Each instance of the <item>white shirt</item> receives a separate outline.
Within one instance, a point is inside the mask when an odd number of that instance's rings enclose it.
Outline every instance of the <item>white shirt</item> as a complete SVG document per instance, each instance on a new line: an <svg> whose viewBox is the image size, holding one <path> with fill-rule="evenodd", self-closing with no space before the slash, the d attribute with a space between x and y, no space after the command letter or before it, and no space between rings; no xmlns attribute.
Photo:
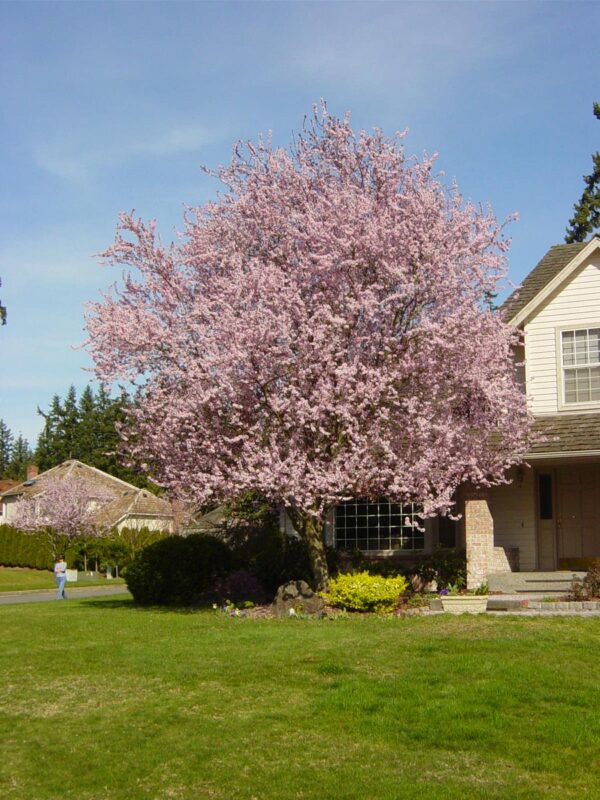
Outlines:
<svg viewBox="0 0 600 800"><path fill-rule="evenodd" d="M56 578L63 575L66 576L67 565L65 561L57 561L54 566L54 572Z"/></svg>

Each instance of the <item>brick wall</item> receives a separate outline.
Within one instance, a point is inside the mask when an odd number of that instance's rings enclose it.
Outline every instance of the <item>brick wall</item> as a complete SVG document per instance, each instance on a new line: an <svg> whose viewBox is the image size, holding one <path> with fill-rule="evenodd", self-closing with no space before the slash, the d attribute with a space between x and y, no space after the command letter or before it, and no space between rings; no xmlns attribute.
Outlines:
<svg viewBox="0 0 600 800"><path fill-rule="evenodd" d="M494 557L493 528L493 521L489 504L489 492L484 489L468 488L465 493L465 507L464 518L467 565L467 589L476 588L487 581L488 574L493 571Z"/></svg>

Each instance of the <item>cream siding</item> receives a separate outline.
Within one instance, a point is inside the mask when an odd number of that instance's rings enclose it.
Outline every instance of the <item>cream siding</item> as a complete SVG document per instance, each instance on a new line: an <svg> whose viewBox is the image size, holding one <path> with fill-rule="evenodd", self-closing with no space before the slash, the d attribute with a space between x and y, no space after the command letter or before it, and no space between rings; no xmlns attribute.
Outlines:
<svg viewBox="0 0 600 800"><path fill-rule="evenodd" d="M584 327L600 324L600 257L596 254L579 268L569 282L551 296L541 309L525 326L526 368L526 383L531 411L536 415L558 414L561 410L559 399L557 336L557 329ZM584 410L575 405L567 409L571 411Z"/></svg>
<svg viewBox="0 0 600 800"><path fill-rule="evenodd" d="M520 345L515 347L513 352L514 358L516 379L519 386L523 392L526 392L525 359L525 348Z"/></svg>
<svg viewBox="0 0 600 800"><path fill-rule="evenodd" d="M10 524L11 519L14 517L14 510L19 497L11 497L3 499L3 510L2 523Z"/></svg>
<svg viewBox="0 0 600 800"><path fill-rule="evenodd" d="M133 529L140 530L145 528L151 531L161 531L173 533L173 521L167 518L160 517L137 515L133 515L120 520L116 525L117 532L121 532L124 529Z"/></svg>
<svg viewBox="0 0 600 800"><path fill-rule="evenodd" d="M512 483L494 487L491 492L491 508L494 525L494 546L519 548L520 570L535 570L537 565L535 502L535 477L532 469L523 468L519 471L512 469L508 477L512 479Z"/></svg>

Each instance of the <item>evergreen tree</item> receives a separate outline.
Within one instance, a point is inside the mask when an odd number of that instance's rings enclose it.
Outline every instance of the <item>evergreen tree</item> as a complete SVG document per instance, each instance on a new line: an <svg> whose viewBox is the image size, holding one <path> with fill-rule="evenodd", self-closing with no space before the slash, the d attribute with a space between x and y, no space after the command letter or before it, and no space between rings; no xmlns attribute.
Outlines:
<svg viewBox="0 0 600 800"><path fill-rule="evenodd" d="M1 301L0 304L0 322L1 326L6 324L7 312L6 307L2 305ZM2 285L1 278L0 280L0 286Z"/></svg>
<svg viewBox="0 0 600 800"><path fill-rule="evenodd" d="M78 434L79 416L77 402L77 397L75 387L71 384L62 407L62 413L58 427L58 435L60 439L60 445L63 455L61 461L79 457L78 452Z"/></svg>
<svg viewBox="0 0 600 800"><path fill-rule="evenodd" d="M588 234L600 229L600 151L596 151L592 156L593 164L593 169L591 174L584 177L585 188L580 200L574 207L574 215L569 222L565 239L566 243L584 242ZM595 102L593 106L594 115L600 122L600 103Z"/></svg>
<svg viewBox="0 0 600 800"><path fill-rule="evenodd" d="M95 397L92 388L88 385L84 390L80 398L78 406L78 418L76 430L74 456L85 463L91 464L94 459L94 454L98 447L97 437L98 421L98 410Z"/></svg>
<svg viewBox="0 0 600 800"><path fill-rule="evenodd" d="M124 390L117 398L111 398L102 387L97 397L97 449L94 466L134 485L153 490L153 486L148 483L148 479L141 471L133 466L125 464L121 453L121 442L118 431L119 427L126 423L127 411L131 407L132 401Z"/></svg>
<svg viewBox="0 0 600 800"><path fill-rule="evenodd" d="M23 481L26 477L26 473L27 465L31 463L33 459L33 454L26 438L19 434L14 443L12 449L11 458L6 471L6 476L11 479Z"/></svg>
<svg viewBox="0 0 600 800"><path fill-rule="evenodd" d="M2 419L0 419L0 478L6 477L7 470L11 459L14 438L12 433Z"/></svg>
<svg viewBox="0 0 600 800"><path fill-rule="evenodd" d="M63 412L60 397L54 394L48 413L43 412L38 406L38 413L45 418L44 427L38 439L35 455L35 460L41 471L44 471L60 463L64 460L64 451L60 438L59 427Z"/></svg>

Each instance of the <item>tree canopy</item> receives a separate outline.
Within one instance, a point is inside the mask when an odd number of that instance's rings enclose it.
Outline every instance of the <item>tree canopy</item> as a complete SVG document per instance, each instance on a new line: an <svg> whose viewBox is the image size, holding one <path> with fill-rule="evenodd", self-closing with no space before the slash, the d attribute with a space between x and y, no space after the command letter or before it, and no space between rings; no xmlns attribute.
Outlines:
<svg viewBox="0 0 600 800"><path fill-rule="evenodd" d="M434 174L435 158L406 159L401 134L388 138L379 131L354 133L349 118L338 119L318 109L288 150L274 148L267 139L236 148L231 164L216 171L226 190L219 199L187 213L182 239L167 248L157 235L154 221L146 225L132 214L122 214L115 242L105 253L105 260L125 267L124 284L90 307L88 316L89 346L100 381L122 379L141 382L139 403L129 411L125 445L163 485L200 503L236 498L251 488L286 506L309 545L317 585L328 583L322 532L326 508L352 496L420 502L424 517L450 509L457 486L467 480L486 485L502 479L505 469L526 451L529 427L525 397L517 385L511 352L519 337L486 302L504 275L508 243L492 212L464 202L455 186L448 188Z"/></svg>
<svg viewBox="0 0 600 800"><path fill-rule="evenodd" d="M7 310L5 306L0 302L0 325L5 325L7 320ZM2 284L2 282L0 278L0 287Z"/></svg>
<svg viewBox="0 0 600 800"><path fill-rule="evenodd" d="M570 221L565 238L565 243L584 242L589 234L600 229L600 151L596 151L592 156L593 164L593 169L590 175L583 176L585 187L581 198L574 206L574 215ZM600 103L595 102L593 106L594 115L600 122Z"/></svg>
<svg viewBox="0 0 600 800"><path fill-rule="evenodd" d="M24 480L26 476L27 465L33 462L33 454L27 440L21 433L15 438L12 432L1 418L0 420L0 478L7 478L19 481Z"/></svg>

